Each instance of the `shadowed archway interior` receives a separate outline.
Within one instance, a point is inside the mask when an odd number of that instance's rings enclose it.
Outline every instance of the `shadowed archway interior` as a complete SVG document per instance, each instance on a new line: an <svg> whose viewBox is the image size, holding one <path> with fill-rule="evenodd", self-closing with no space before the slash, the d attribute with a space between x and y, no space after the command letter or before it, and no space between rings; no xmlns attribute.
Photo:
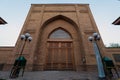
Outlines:
<svg viewBox="0 0 120 80"><path fill-rule="evenodd" d="M46 58L45 70L73 70L73 61L72 63L73 59L73 48L72 39L68 32L67 32L64 30L60 28L56 29L50 34L50 35L48 39L47 46L47 51L48 49L47 53Z"/></svg>

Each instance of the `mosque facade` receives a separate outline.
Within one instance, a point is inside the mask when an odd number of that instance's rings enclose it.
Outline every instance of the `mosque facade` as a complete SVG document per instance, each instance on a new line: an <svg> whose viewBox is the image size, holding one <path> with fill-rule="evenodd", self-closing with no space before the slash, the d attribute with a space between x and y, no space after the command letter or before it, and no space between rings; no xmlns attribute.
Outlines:
<svg viewBox="0 0 120 80"><path fill-rule="evenodd" d="M90 4L32 4L25 21L22 29L15 46L13 47L1 47L0 50L0 62L1 66L0 69L3 70L10 70L15 60L19 55L22 47L23 41L21 41L20 36L21 34L30 33L33 39L31 42L26 42L25 46L23 50L22 54L27 60L26 70L31 71L36 71L41 70L39 71L52 70L70 70L74 71L91 70L97 70L96 58L95 55L92 43L88 41L88 37L92 35L95 32L99 33L98 29L91 11L89 5ZM119 65L119 61L117 57L117 63L115 57L115 56L120 54L120 49L114 48L115 49L109 48L111 49L105 48L101 38L101 40L97 42L99 49L101 53L101 56L107 56L111 58L112 58L115 63L115 64Z"/></svg>

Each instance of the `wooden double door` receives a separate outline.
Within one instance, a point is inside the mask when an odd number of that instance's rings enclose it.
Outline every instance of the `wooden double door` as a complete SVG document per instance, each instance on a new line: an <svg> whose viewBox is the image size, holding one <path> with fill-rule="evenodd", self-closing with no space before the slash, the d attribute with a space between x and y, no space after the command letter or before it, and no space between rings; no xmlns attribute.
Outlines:
<svg viewBox="0 0 120 80"><path fill-rule="evenodd" d="M48 49L46 57L45 70L74 70L74 62L73 51L73 47L72 42L62 41L51 41L47 43L48 45L47 44L47 49Z"/></svg>

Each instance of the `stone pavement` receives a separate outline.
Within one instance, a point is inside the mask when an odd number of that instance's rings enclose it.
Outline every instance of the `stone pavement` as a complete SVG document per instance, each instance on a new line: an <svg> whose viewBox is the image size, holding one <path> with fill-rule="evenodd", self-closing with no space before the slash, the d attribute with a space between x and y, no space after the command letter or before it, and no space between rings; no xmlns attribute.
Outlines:
<svg viewBox="0 0 120 80"><path fill-rule="evenodd" d="M4 71L0 71L0 79L13 80L99 80L98 77L98 76L97 72L92 72L78 71L80 72L74 71L39 71L25 72L23 77L22 78L20 73L19 78L13 79L9 79L9 77L10 71L6 72ZM117 79L112 79L115 80Z"/></svg>

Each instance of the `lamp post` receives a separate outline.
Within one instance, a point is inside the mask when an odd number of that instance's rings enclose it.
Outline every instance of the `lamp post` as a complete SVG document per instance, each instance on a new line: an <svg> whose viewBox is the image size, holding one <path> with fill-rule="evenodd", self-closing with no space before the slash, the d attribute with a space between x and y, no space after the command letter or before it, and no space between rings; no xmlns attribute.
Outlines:
<svg viewBox="0 0 120 80"><path fill-rule="evenodd" d="M15 60L12 70L11 68L10 78L15 78L19 76L19 73L21 69L23 69L22 74L23 77L25 66L27 61L24 57L23 55L22 57L22 55L26 42L29 41L29 42L32 41L32 38L29 33L25 33L24 35L20 35L22 36L20 37L22 41L24 40L21 51L20 50L20 54L19 57Z"/></svg>
<svg viewBox="0 0 120 80"><path fill-rule="evenodd" d="M93 33L93 35L88 37L88 40L92 42L94 50L96 57L97 64L98 70L98 75L100 79L105 79L105 75L104 68L102 61L102 58L98 47L97 42L98 41L100 40L100 35L97 33Z"/></svg>
<svg viewBox="0 0 120 80"><path fill-rule="evenodd" d="M21 37L20 37L22 41L24 40L21 51L20 52L20 57L22 55L25 45L28 39L29 42L33 41L32 40L32 38L30 34L28 33L24 33L26 34L21 35Z"/></svg>

